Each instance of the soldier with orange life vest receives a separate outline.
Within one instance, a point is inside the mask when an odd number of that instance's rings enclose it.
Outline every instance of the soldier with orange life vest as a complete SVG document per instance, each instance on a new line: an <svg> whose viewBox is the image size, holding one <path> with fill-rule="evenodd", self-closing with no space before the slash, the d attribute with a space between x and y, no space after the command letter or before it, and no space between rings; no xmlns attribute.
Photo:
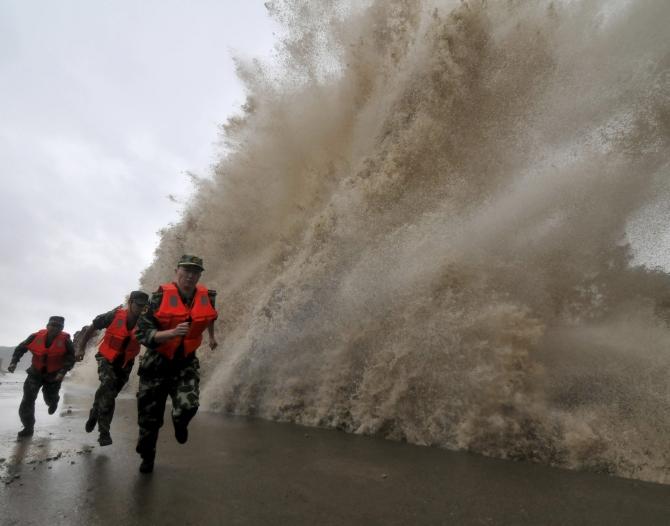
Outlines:
<svg viewBox="0 0 670 526"><path fill-rule="evenodd" d="M34 411L36 398L41 388L45 402L48 407L48 413L52 414L56 411L59 400L59 393L62 381L67 372L73 367L75 360L75 352L69 334L63 331L64 323L64 318L60 316L51 316L45 329L32 334L15 348L8 370L13 374L22 356L29 351L33 354L31 366L27 370L27 375L23 389L23 396L19 409L19 415L24 428L18 432L17 440L33 435L35 419Z"/></svg>
<svg viewBox="0 0 670 526"><path fill-rule="evenodd" d="M136 357L140 350L140 345L136 337L136 324L149 299L148 295L141 291L131 291L126 309L120 306L96 317L84 331L79 341L76 356L77 360L82 360L88 342L97 330L106 329L98 348L98 352L95 356L98 363L98 373L100 381L88 419L85 424L85 430L90 433L98 425L99 436L98 441L102 447L112 444L110 428L115 408L116 397L127 382Z"/></svg>
<svg viewBox="0 0 670 526"><path fill-rule="evenodd" d="M172 418L176 440L183 445L188 439L188 424L199 408L199 361L195 354L202 341L204 331L208 332L210 350L218 346L214 333L214 322L218 316L215 306L216 292L198 284L203 268L202 258L185 254L179 260L175 274L175 281L161 285L151 298L148 308L138 321L137 339L148 348L141 358L138 373L140 381L137 397L138 407L139 438L136 450L142 458L139 472L150 473L153 469L158 434L163 422L166 400L169 395L172 402Z"/></svg>

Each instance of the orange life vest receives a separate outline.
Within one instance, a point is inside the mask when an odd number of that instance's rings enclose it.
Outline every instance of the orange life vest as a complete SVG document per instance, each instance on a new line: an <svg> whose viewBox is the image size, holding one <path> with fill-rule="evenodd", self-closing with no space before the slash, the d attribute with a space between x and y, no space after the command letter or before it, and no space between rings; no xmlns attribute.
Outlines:
<svg viewBox="0 0 670 526"><path fill-rule="evenodd" d="M183 342L184 354L186 356L195 352L202 342L202 334L211 322L219 316L210 301L207 288L201 285L196 285L196 291L191 306L186 306L182 301L177 286L172 283L161 285L163 296L159 309L153 313L159 324L161 330L169 330L186 321L190 322L190 331L182 338L172 338L160 344L156 350L171 360L179 347Z"/></svg>
<svg viewBox="0 0 670 526"><path fill-rule="evenodd" d="M114 362L122 353L124 357L123 368L136 357L140 350L140 345L136 338L136 327L128 331L127 324L128 310L124 308L120 307L116 311L113 320L107 328L103 338L98 349L101 355L105 357L110 363Z"/></svg>
<svg viewBox="0 0 670 526"><path fill-rule="evenodd" d="M35 338L27 347L32 352L32 365L38 372L42 372L46 366L46 373L52 373L61 370L64 365L64 358L67 352L66 342L69 337L68 333L62 331L54 338L49 347L46 346L47 330L43 329L36 333Z"/></svg>

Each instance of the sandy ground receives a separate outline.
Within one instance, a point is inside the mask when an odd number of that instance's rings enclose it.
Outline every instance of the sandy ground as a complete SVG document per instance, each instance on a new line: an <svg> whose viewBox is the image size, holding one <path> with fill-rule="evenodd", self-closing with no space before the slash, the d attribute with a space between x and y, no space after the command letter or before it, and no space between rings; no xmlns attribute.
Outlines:
<svg viewBox="0 0 670 526"><path fill-rule="evenodd" d="M136 437L135 410L133 394L121 395L112 427L113 445L102 448L96 443L97 433L85 434L83 427L93 391L65 382L58 413L49 416L42 398L38 398L36 433L32 439L17 443L14 436L20 427L17 411L24 375L0 375L0 525L116 525L120 524L203 525L421 525L425 524L466 525L670 525L670 487L593 474L565 471L531 464L493 460L470 454L407 445L336 432L200 412L191 425L189 443L180 446L174 439L171 426L166 424L161 433L154 473L146 476L138 473L139 459L133 450Z"/></svg>

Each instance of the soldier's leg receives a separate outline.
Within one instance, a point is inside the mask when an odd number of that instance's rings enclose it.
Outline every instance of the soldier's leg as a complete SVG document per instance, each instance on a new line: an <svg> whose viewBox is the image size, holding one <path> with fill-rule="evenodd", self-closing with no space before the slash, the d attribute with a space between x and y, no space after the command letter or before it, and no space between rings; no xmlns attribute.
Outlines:
<svg viewBox="0 0 670 526"><path fill-rule="evenodd" d="M62 382L58 381L59 382L43 382L42 389L42 394L45 402L49 408L49 413L52 414L54 413L58 405L59 399L60 399L59 394Z"/></svg>
<svg viewBox="0 0 670 526"><path fill-rule="evenodd" d="M109 436L111 423L113 417L115 406L115 400L120 388L119 387L118 368L108 362L102 355L98 361L99 366L98 369L100 384L95 396L94 406L97 416L98 426L99 432L101 437L106 437L105 441L111 444L111 440L106 440Z"/></svg>
<svg viewBox="0 0 670 526"><path fill-rule="evenodd" d="M41 378L28 374L24 383L23 390L23 397L19 407L19 415L23 425L26 430L32 430L34 426L35 420L34 413L35 401L42 385L42 381Z"/></svg>
<svg viewBox="0 0 670 526"><path fill-rule="evenodd" d="M176 438L179 443L185 443L188 438L188 434L187 427L190 421L195 415L199 406L199 363L196 357L190 364L181 370L175 382L171 387L170 394L172 402L172 417Z"/></svg>
<svg viewBox="0 0 670 526"><path fill-rule="evenodd" d="M117 396L126 384L128 381L133 367L133 363L132 361L125 367L118 366L116 369L116 376L117 380L116 387Z"/></svg>
<svg viewBox="0 0 670 526"><path fill-rule="evenodd" d="M94 400L89 413L89 416L85 424L85 431L88 433L92 432L98 421L98 401L102 394L103 387L104 383L102 377L105 373L100 369L105 366L101 362L106 360L99 352L95 356L98 366L98 375L100 380L100 384L94 395Z"/></svg>
<svg viewBox="0 0 670 526"><path fill-rule="evenodd" d="M114 394L110 401L109 399L108 414L108 421L109 419L108 432L112 421L115 409L115 401L121 391L128 381L132 367L132 363L124 368L119 365L113 366L115 379L110 392Z"/></svg>
<svg viewBox="0 0 670 526"><path fill-rule="evenodd" d="M89 418L89 420L97 422L99 412L98 407L100 398L104 395L104 387L107 374L105 365L109 362L98 352L95 356L98 366L98 375L100 383L94 395L94 399Z"/></svg>
<svg viewBox="0 0 670 526"><path fill-rule="evenodd" d="M140 377L140 381L137 396L139 435L136 451L144 458L155 454L155 447L158 436L159 429L163 424L163 419L168 391L166 379L153 377Z"/></svg>

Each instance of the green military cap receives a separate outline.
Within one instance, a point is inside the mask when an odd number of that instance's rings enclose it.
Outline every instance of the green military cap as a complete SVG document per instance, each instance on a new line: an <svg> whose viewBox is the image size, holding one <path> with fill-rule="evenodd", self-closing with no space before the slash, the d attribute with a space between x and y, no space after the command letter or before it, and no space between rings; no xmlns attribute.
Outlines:
<svg viewBox="0 0 670 526"><path fill-rule="evenodd" d="M60 316L51 316L49 319L48 324L63 327L64 325L64 317Z"/></svg>
<svg viewBox="0 0 670 526"><path fill-rule="evenodd" d="M148 294L142 291L136 290L131 292L129 298L129 302L134 302L140 305L145 305L149 302L149 298Z"/></svg>
<svg viewBox="0 0 670 526"><path fill-rule="evenodd" d="M202 258L192 255L188 255L186 254L181 256L177 266L179 267L183 266L184 267L197 267L202 271L204 270Z"/></svg>

